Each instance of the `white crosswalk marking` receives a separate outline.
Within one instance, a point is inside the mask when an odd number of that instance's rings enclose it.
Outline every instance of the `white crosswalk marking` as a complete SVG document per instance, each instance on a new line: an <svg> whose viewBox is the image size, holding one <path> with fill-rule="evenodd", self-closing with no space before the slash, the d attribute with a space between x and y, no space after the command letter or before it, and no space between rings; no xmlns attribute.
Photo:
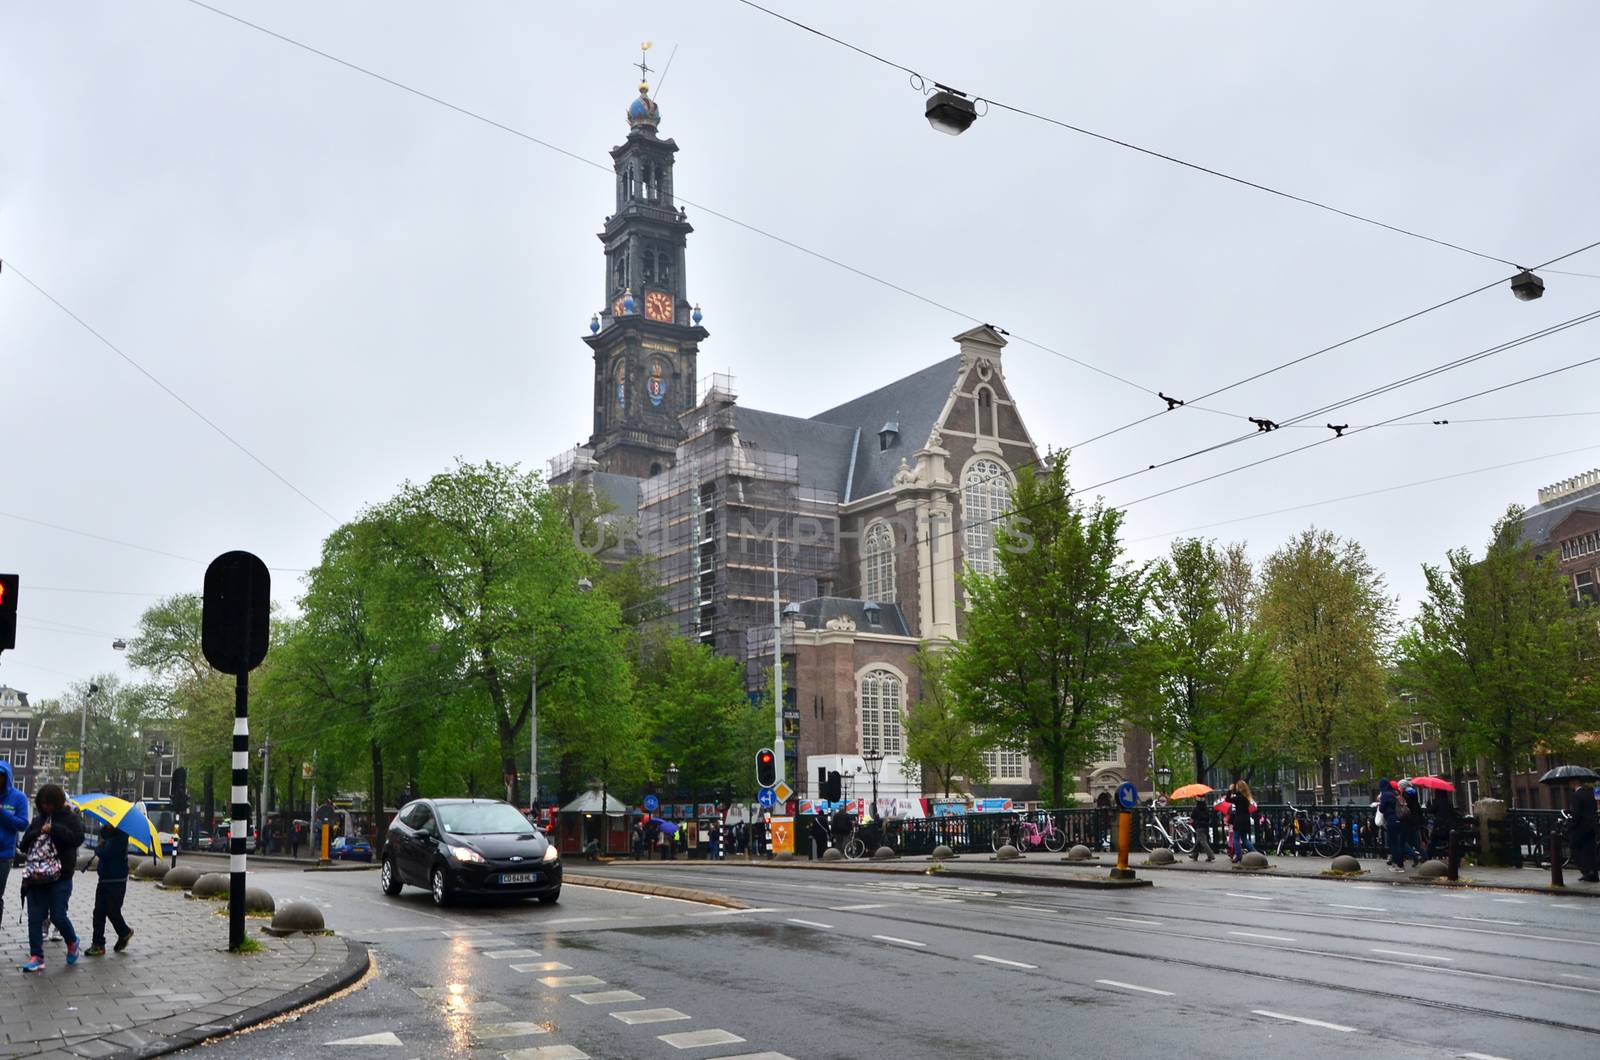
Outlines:
<svg viewBox="0 0 1600 1060"><path fill-rule="evenodd" d="M403 1044L399 1037L392 1032L387 1031L328 1042L325 1045L358 1045L381 1046L399 1046Z"/></svg>
<svg viewBox="0 0 1600 1060"><path fill-rule="evenodd" d="M669 1008L651 1009L609 1013L612 1017L627 1025L634 1025L691 1019L690 1016L677 1010Z"/></svg>
<svg viewBox="0 0 1600 1060"><path fill-rule="evenodd" d="M570 995L572 999L586 1005L627 1003L645 1000L642 996L628 990L612 990L592 993L577 993Z"/></svg>
<svg viewBox="0 0 1600 1060"><path fill-rule="evenodd" d="M516 964L508 965L512 971L523 973L534 972L549 972L570 970L570 966L561 962L547 961L547 962Z"/></svg>
<svg viewBox="0 0 1600 1060"><path fill-rule="evenodd" d="M473 1038L483 1040L537 1035L548 1033L549 1028L541 1024L529 1022L510 1022L479 1025L472 1026L470 1034Z"/></svg>
<svg viewBox="0 0 1600 1060"><path fill-rule="evenodd" d="M483 950L483 956L493 959L536 958L541 956L541 952L531 949L521 948L519 949L491 950Z"/></svg>
<svg viewBox="0 0 1600 1060"><path fill-rule="evenodd" d="M590 1060L590 1055L575 1047L568 1045L554 1045L514 1050L504 1054L505 1060Z"/></svg>
<svg viewBox="0 0 1600 1060"><path fill-rule="evenodd" d="M722 1029L707 1029L702 1030L659 1035L659 1040L678 1049L685 1049L721 1045L744 1043L746 1039Z"/></svg>
<svg viewBox="0 0 1600 1060"><path fill-rule="evenodd" d="M553 976L540 978L539 982L545 986L554 988L585 987L606 985L606 981L591 975L580 975L576 976Z"/></svg>

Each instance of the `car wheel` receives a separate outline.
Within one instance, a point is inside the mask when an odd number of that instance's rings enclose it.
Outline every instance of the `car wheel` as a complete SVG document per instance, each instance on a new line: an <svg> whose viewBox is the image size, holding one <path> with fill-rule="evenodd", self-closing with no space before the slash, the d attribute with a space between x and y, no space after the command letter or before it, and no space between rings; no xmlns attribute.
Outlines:
<svg viewBox="0 0 1600 1060"><path fill-rule="evenodd" d="M559 900L560 892L559 887L557 890L546 895L541 895L537 897L540 904L549 905L556 904Z"/></svg>
<svg viewBox="0 0 1600 1060"><path fill-rule="evenodd" d="M403 884L398 869L392 858L386 858L383 863L381 871L381 885L384 894L392 897L400 894Z"/></svg>
<svg viewBox="0 0 1600 1060"><path fill-rule="evenodd" d="M433 870L431 877L431 892L435 904L440 907L444 907L450 903L451 897L448 876L443 866L436 866Z"/></svg>

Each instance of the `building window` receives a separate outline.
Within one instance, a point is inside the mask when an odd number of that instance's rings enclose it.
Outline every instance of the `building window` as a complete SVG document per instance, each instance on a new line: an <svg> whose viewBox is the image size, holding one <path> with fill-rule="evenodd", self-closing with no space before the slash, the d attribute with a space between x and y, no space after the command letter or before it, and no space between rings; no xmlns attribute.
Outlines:
<svg viewBox="0 0 1600 1060"><path fill-rule="evenodd" d="M1574 584L1577 595L1580 599L1585 598L1592 600L1597 599L1595 583L1593 572L1589 571L1581 571L1574 576Z"/></svg>
<svg viewBox="0 0 1600 1060"><path fill-rule="evenodd" d="M863 541L863 598L870 601L891 602L896 600L893 533L888 523L878 522L869 527Z"/></svg>
<svg viewBox="0 0 1600 1060"><path fill-rule="evenodd" d="M9 763L11 760L11 753L10 749L0 749L0 762L5 762Z"/></svg>
<svg viewBox="0 0 1600 1060"><path fill-rule="evenodd" d="M902 718L904 703L904 689L902 680L893 672L882 669L868 671L861 679L860 694L861 749L863 753L876 750L886 755L903 754Z"/></svg>
<svg viewBox="0 0 1600 1060"><path fill-rule="evenodd" d="M989 387L980 387L977 392L977 398L976 433L982 437L993 437L998 435L995 415L993 393Z"/></svg>
<svg viewBox="0 0 1600 1060"><path fill-rule="evenodd" d="M1027 781L1028 777L1026 754L1020 750L1001 748L984 752L983 758L990 775L991 782Z"/></svg>
<svg viewBox="0 0 1600 1060"><path fill-rule="evenodd" d="M23 768L27 766L28 760L28 753L26 749L18 748L13 753L13 764L19 768Z"/></svg>
<svg viewBox="0 0 1600 1060"><path fill-rule="evenodd" d="M0 740L8 741L13 740L14 724L11 720L0 721Z"/></svg>
<svg viewBox="0 0 1600 1060"><path fill-rule="evenodd" d="M18 721L15 725L15 740L24 742L29 739L29 723L25 721Z"/></svg>
<svg viewBox="0 0 1600 1060"><path fill-rule="evenodd" d="M1010 483L1006 469L995 460L976 460L966 471L963 494L964 540L965 563L969 569L986 575L995 573L998 567L995 530L1010 501Z"/></svg>
<svg viewBox="0 0 1600 1060"><path fill-rule="evenodd" d="M174 760L171 758L163 758L160 763L160 771L159 775L164 778L171 777L173 773L174 765Z"/></svg>

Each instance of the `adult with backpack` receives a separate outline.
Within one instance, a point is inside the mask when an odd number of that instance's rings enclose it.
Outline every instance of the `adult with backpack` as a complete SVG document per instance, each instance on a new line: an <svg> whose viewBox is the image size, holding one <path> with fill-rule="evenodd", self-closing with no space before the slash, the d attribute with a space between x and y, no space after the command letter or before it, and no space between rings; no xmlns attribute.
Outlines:
<svg viewBox="0 0 1600 1060"><path fill-rule="evenodd" d="M104 955L106 939L105 929L108 918L117 933L116 953L125 950L134 933L123 918L122 911L127 889L129 872L128 851L129 835L107 823L101 829L92 861L97 862L98 877L92 921L92 942L86 954L91 957Z"/></svg>
<svg viewBox="0 0 1600 1060"><path fill-rule="evenodd" d="M15 785L11 764L7 761L0 760L0 918L3 918L6 883L15 857L19 834L26 830L29 822L28 799Z"/></svg>
<svg viewBox="0 0 1600 1060"><path fill-rule="evenodd" d="M43 929L47 918L56 926L67 945L66 964L75 965L80 955L79 938L67 914L77 851L83 840L84 832L81 818L68 803L64 790L57 784L42 785L35 797L36 814L17 847L24 854L23 885L28 911L30 958L20 966L24 972L43 972L45 965L43 950Z"/></svg>
<svg viewBox="0 0 1600 1060"><path fill-rule="evenodd" d="M1405 866L1405 832L1400 809L1403 803L1390 780L1382 777L1379 787L1375 823L1383 828L1389 855L1387 863L1391 871L1402 871Z"/></svg>

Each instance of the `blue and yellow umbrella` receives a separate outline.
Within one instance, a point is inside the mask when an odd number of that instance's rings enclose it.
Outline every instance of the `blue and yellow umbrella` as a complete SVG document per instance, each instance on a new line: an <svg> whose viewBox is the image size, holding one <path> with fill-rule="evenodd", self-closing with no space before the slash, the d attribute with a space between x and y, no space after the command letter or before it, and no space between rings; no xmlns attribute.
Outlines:
<svg viewBox="0 0 1600 1060"><path fill-rule="evenodd" d="M159 836L145 812L136 805L118 797L102 793L88 793L71 797L71 802L82 812L90 815L128 835L130 844L142 852L161 858L162 854Z"/></svg>

